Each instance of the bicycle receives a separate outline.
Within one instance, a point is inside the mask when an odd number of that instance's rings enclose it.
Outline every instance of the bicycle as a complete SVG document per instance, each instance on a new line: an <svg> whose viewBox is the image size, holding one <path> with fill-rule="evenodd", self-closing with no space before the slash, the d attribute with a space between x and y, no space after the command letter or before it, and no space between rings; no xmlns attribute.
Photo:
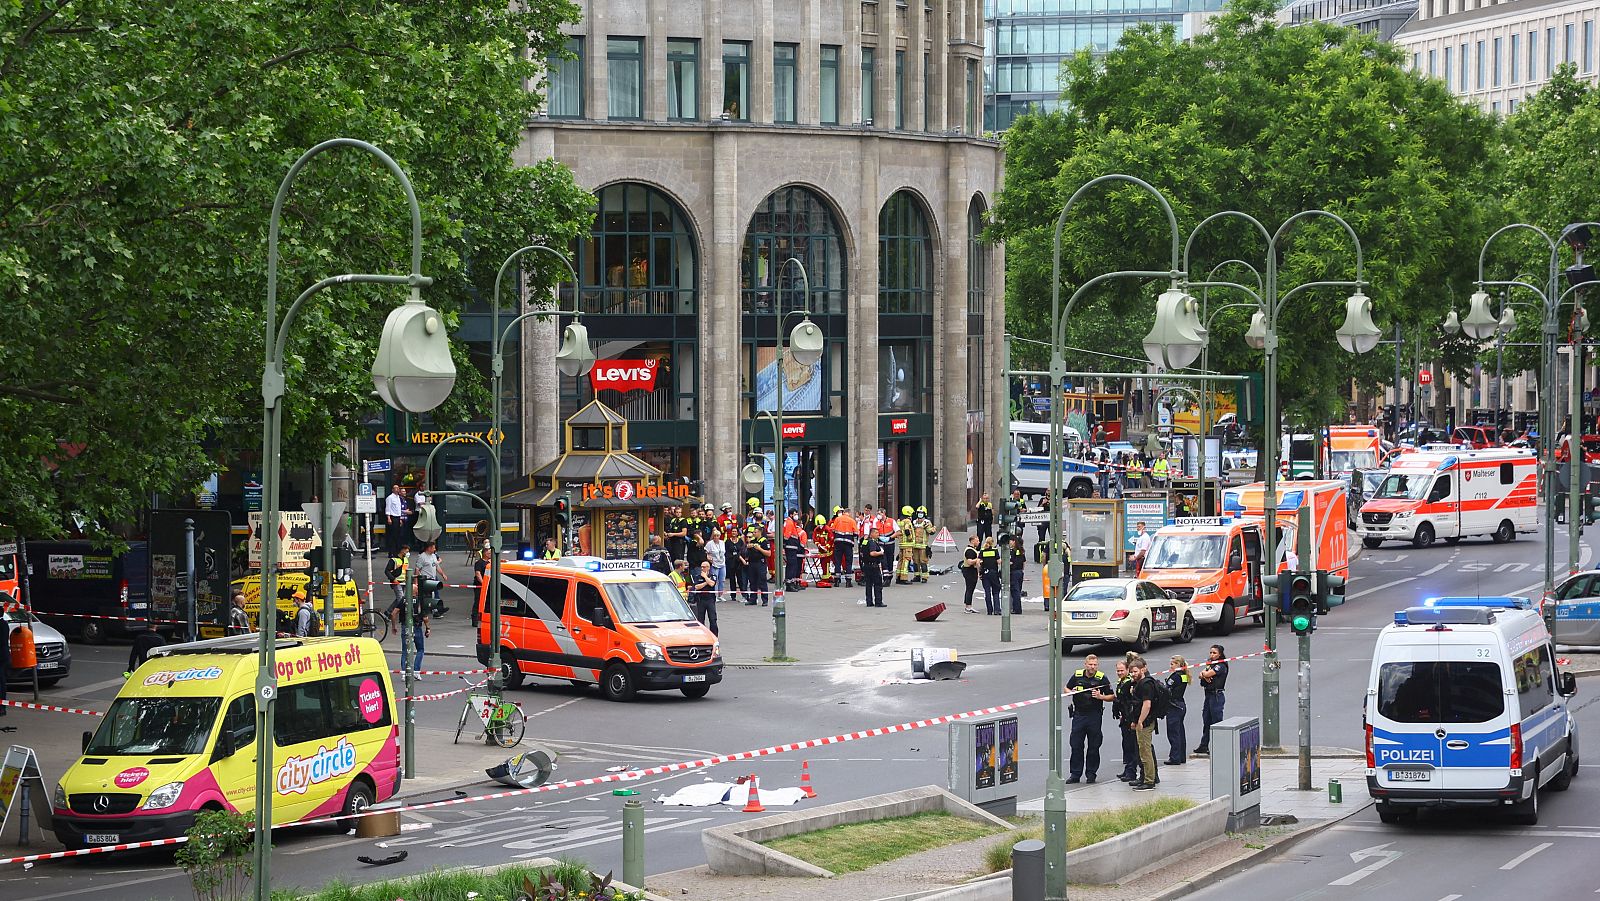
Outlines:
<svg viewBox="0 0 1600 901"><path fill-rule="evenodd" d="M526 717L517 702L505 700L494 694L469 693L458 722L458 726L453 744L458 743L470 716L475 716L482 727L482 733L486 744L493 744L509 749L519 744L524 736L526 725Z"/></svg>
<svg viewBox="0 0 1600 901"><path fill-rule="evenodd" d="M381 643L388 637L391 627L389 617L382 613L370 609L360 613L360 635L369 636Z"/></svg>

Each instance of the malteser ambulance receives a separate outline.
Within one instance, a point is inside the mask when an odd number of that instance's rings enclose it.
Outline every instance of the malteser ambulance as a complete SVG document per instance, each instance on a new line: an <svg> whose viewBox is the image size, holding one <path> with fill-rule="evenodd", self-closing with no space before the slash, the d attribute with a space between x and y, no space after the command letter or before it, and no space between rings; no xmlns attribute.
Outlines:
<svg viewBox="0 0 1600 901"><path fill-rule="evenodd" d="M1515 597L1430 598L1421 606L1399 611L1378 637L1364 705L1367 785L1383 823L1396 823L1425 807L1477 807L1503 809L1529 826L1538 822L1539 790L1565 791L1579 771L1579 738L1569 703L1577 688L1574 675L1556 671L1554 645L1543 621L1528 599Z"/></svg>
<svg viewBox="0 0 1600 901"><path fill-rule="evenodd" d="M1537 461L1531 452L1524 449L1492 449L1483 450L1425 451L1397 457L1373 497L1362 506L1357 531L1365 546L1374 549L1387 540L1410 541L1415 547L1426 548L1441 538L1452 544L1471 536L1491 536L1496 543L1512 542L1518 533L1537 529Z"/></svg>
<svg viewBox="0 0 1600 901"><path fill-rule="evenodd" d="M67 849L111 845L183 835L201 811L213 809L246 812L256 809L256 688L259 636L251 634L160 647L130 676L93 735L85 732L83 753L58 782L52 804L53 830ZM352 814L396 794L400 783L399 735L391 683L381 645L368 638L277 639L276 650L278 688L272 740L273 770L272 823L277 826L308 819Z"/></svg>

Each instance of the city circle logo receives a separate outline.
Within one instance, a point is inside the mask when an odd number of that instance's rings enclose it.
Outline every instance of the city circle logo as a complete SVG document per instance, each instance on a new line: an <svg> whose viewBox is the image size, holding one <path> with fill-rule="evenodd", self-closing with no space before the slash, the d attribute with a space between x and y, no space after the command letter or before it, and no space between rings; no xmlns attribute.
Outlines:
<svg viewBox="0 0 1600 901"><path fill-rule="evenodd" d="M619 500L628 501L634 498L635 492L634 484L630 481L623 480L616 483L614 489L615 495Z"/></svg>
<svg viewBox="0 0 1600 901"><path fill-rule="evenodd" d="M117 774L112 781L118 788L132 788L144 782L150 776L150 771L143 767L131 767Z"/></svg>

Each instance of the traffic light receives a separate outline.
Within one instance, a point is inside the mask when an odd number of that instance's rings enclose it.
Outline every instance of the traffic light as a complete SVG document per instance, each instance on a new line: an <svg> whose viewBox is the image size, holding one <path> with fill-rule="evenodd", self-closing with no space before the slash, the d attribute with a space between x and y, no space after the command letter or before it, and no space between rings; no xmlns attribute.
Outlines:
<svg viewBox="0 0 1600 901"><path fill-rule="evenodd" d="M564 531L568 528L570 521L570 508L571 504L570 493L563 493L555 499L555 517L558 527Z"/></svg>
<svg viewBox="0 0 1600 901"><path fill-rule="evenodd" d="M1285 574L1288 584L1283 596L1285 605L1284 614L1293 633L1297 635L1308 635L1314 632L1317 607L1316 573L1307 571L1296 571Z"/></svg>
<svg viewBox="0 0 1600 901"><path fill-rule="evenodd" d="M1002 500L1001 511L1001 532L1010 533L1015 529L1017 519L1020 514L1021 502L1011 496Z"/></svg>
<svg viewBox="0 0 1600 901"><path fill-rule="evenodd" d="M1346 581L1346 577L1319 571L1317 580L1316 603L1317 614L1328 614L1333 606L1338 606L1344 604L1345 596L1343 591Z"/></svg>

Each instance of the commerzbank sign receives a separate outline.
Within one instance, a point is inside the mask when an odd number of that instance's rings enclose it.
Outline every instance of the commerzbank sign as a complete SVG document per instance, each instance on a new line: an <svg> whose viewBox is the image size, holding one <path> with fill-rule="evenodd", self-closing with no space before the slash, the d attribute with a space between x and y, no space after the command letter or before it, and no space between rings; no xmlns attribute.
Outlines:
<svg viewBox="0 0 1600 901"><path fill-rule="evenodd" d="M440 431L422 432L418 431L400 435L398 441L392 433L385 431L376 432L373 436L374 443L382 445L407 444L418 445L436 445L442 443L475 443L478 439L492 445L500 444L505 438L505 432L489 429L485 430L458 432Z"/></svg>

